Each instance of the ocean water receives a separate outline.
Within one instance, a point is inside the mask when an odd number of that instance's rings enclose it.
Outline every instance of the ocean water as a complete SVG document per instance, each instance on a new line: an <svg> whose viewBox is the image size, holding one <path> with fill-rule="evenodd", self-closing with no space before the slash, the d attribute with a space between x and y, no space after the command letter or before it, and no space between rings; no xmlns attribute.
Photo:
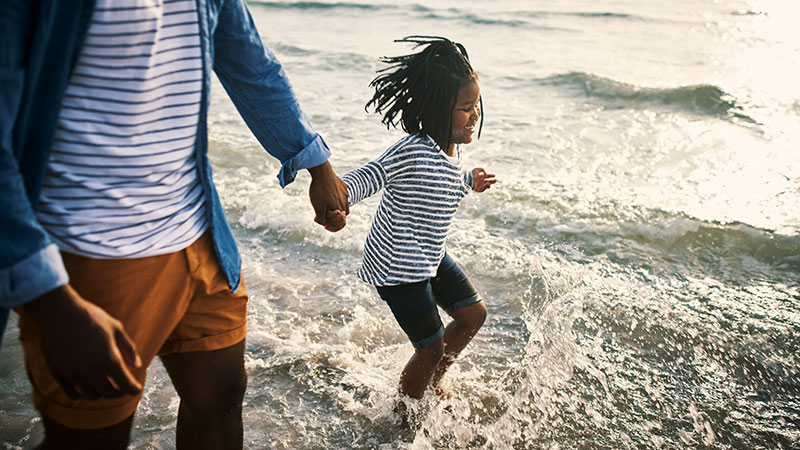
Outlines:
<svg viewBox="0 0 800 450"><path fill-rule="evenodd" d="M244 272L251 295L246 361L249 383L244 409L246 447L253 449L787 449L800 447L800 36L796 33L800 4L791 0L682 0L649 3L631 0L497 1L250 2L251 11L266 43L280 57L314 126L334 149L332 164L340 174L366 163L402 135L363 110L380 56L404 54L411 49L392 40L411 34L444 35L465 44L481 80L485 119L482 139L463 148L466 165L494 172L500 180L489 192L466 197L452 226L448 246L483 296L490 314L486 324L443 381L451 399L425 398L420 405L421 429L408 433L397 429L392 411L400 371L413 351L383 302L354 276L377 197L353 207L346 229L333 235L315 224L307 198L308 174L281 191L275 178L279 165L263 153L218 85L213 93L209 135L217 185L244 257ZM0 448L29 449L41 438L41 426L32 407L13 325L0 348ZM130 445L135 449L173 449L178 400L160 362L152 365Z"/></svg>

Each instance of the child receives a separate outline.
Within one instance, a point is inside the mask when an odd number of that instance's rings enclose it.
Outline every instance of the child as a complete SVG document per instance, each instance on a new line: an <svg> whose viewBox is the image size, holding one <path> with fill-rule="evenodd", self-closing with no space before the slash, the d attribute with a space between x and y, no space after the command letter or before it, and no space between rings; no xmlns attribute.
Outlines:
<svg viewBox="0 0 800 450"><path fill-rule="evenodd" d="M403 394L419 400L429 385L437 390L443 374L481 327L486 317L486 308L468 278L445 250L446 233L460 202L470 189L481 193L497 181L480 167L468 172L462 168L459 144L470 143L480 116L480 87L463 46L440 37L411 36L396 42L408 42L424 48L417 54L381 59L392 66L382 69L370 85L375 88L375 94L367 104L383 115L383 124L394 126L397 117L407 135L388 149L377 159L343 177L348 186L349 202L353 205L383 189L383 194L365 243L362 265L358 273L360 279L375 286L415 348L415 353L404 368L400 380L400 389ZM445 329L438 313L437 304L452 316L453 320Z"/></svg>

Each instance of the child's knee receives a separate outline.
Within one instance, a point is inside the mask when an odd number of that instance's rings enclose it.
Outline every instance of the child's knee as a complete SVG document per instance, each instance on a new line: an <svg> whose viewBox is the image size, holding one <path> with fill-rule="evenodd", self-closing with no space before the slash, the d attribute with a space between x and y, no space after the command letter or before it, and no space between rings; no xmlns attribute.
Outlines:
<svg viewBox="0 0 800 450"><path fill-rule="evenodd" d="M464 308L462 312L458 315L457 321L460 325L473 331L478 331L482 326L484 324L488 314L484 303L481 301Z"/></svg>
<svg viewBox="0 0 800 450"><path fill-rule="evenodd" d="M475 304L477 305L476 310L474 314L474 324L476 329L479 329L485 322L488 315L487 309L482 301Z"/></svg>
<svg viewBox="0 0 800 450"><path fill-rule="evenodd" d="M415 349L418 357L423 358L427 361L437 364L442 358L444 354L444 343L442 339L439 340L427 346Z"/></svg>

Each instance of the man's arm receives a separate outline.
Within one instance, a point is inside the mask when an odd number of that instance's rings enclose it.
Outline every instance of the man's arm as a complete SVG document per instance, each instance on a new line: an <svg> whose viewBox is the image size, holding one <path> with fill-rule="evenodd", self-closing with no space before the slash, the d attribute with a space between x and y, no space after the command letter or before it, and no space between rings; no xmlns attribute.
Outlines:
<svg viewBox="0 0 800 450"><path fill-rule="evenodd" d="M25 83L25 62L32 17L36 14L35 2L19 1L0 2L0 40L4 43L0 55L0 308L9 309L22 305L43 294L67 283L68 278L57 249L50 240L48 235L37 221L26 191L13 146L13 134Z"/></svg>
<svg viewBox="0 0 800 450"><path fill-rule="evenodd" d="M330 152L328 146L312 128L306 116L302 111L287 77L280 63L273 53L264 47L244 0L228 0L219 13L219 20L214 36L214 70L245 122L265 149L283 164L278 176L282 187L292 182L298 170L308 169L312 177L310 197L316 213L315 222L326 225L326 210L337 210L349 212L345 186L327 162Z"/></svg>

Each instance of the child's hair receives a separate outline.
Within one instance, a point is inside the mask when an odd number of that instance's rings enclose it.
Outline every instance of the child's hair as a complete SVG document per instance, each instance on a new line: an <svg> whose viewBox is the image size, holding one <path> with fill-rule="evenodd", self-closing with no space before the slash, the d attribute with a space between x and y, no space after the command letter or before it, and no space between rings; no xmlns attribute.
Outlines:
<svg viewBox="0 0 800 450"><path fill-rule="evenodd" d="M451 129L452 115L460 88L476 77L464 46L442 37L422 36L409 36L394 42L406 42L415 44L414 48L425 46L420 52L402 56L381 58L381 61L392 65L378 71L379 75L369 85L375 88L375 94L365 106L366 111L373 105L376 113L383 113L382 123L388 126L396 127L396 117L400 112L402 129L409 134L423 132L432 137L443 150L447 150L451 142ZM482 114L477 137L482 130L483 116ZM479 104L483 110L482 97Z"/></svg>

